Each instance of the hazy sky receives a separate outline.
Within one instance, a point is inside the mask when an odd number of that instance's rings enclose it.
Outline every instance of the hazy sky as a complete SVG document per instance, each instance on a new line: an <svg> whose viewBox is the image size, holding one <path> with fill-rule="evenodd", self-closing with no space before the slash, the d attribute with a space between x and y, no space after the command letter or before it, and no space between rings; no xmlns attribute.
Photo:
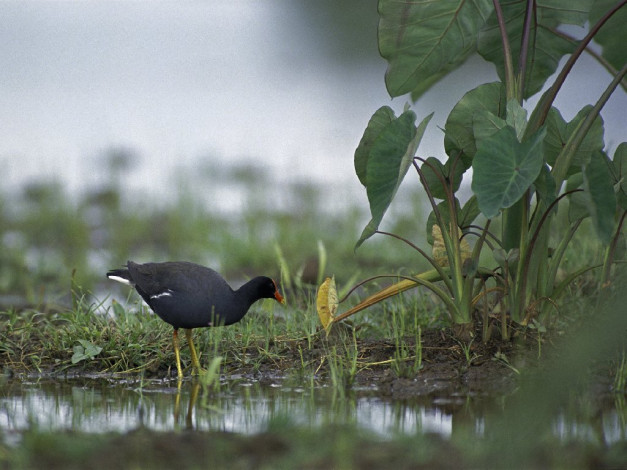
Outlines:
<svg viewBox="0 0 627 470"><path fill-rule="evenodd" d="M391 101L384 88L385 61L376 57L376 20L363 25L368 39L337 53L348 60L329 59L327 38L336 33L337 23L326 21L322 10L313 22L294 1L131 2L97 1L74 2L30 1L0 2L0 164L9 188L39 177L55 175L75 190L101 183L104 173L101 157L106 150L117 145L137 150L141 162L128 177L127 185L158 194L177 167L192 168L200 159L218 165L247 160L264 165L280 178L295 177L360 188L353 170L353 152L372 113L386 103L401 111L406 98ZM435 109L436 113L419 152L423 155L443 156L441 127L451 107L466 91L497 76L478 59L442 82L414 107L419 120ZM593 62L587 61L557 103L569 119L584 105L596 99L610 79L603 76ZM604 113L614 117L605 127L614 145L625 138L624 110L627 106L627 97L621 92ZM365 1L349 8L376 8L376 1ZM350 61L351 55L361 56L373 55L374 59Z"/></svg>

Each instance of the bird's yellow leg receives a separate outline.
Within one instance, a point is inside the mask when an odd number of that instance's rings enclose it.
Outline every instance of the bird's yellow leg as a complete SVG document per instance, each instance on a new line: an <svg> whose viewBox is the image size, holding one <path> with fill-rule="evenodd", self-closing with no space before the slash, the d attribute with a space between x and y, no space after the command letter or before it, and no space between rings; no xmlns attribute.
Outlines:
<svg viewBox="0 0 627 470"><path fill-rule="evenodd" d="M177 392L175 400L174 417L174 423L178 423L180 407L180 399L181 391L182 379L179 377L177 381Z"/></svg>
<svg viewBox="0 0 627 470"><path fill-rule="evenodd" d="M173 344L176 360L177 369L178 373L178 378L181 379L183 378L183 374L181 366L180 355L180 348L178 336L178 330L175 329L173 333Z"/></svg>
<svg viewBox="0 0 627 470"><path fill-rule="evenodd" d="M189 345L192 364L193 369L192 374L198 375L202 371L193 341L192 334L192 329L186 329L185 332L187 340Z"/></svg>

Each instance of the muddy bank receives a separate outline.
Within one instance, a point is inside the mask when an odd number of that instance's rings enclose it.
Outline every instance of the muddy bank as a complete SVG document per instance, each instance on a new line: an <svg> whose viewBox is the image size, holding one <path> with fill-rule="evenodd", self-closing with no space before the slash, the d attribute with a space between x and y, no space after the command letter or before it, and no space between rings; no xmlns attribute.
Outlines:
<svg viewBox="0 0 627 470"><path fill-rule="evenodd" d="M419 371L411 371L415 358L415 337L404 338L402 345L412 354L405 359L404 373L399 374L393 367L397 348L393 340L379 339L354 340L343 337L321 337L314 347L308 350L302 342L286 342L281 349L281 353L272 361L264 361L260 367L253 370L244 364L226 364L222 372L228 375L235 373L252 375L262 380L275 377L283 371L292 371L301 368L304 360L311 370L321 379L331 380L332 373L328 363L329 350L335 346L335 353L342 355L348 363L353 352L342 352L346 344L351 348L356 348L356 372L353 377L345 377L347 388L352 385L358 388L375 389L377 394L392 399L403 399L417 397L493 396L507 394L516 388L519 367L537 363L533 355L538 355L529 344L521 342L518 346L511 342L492 341L486 344L477 341L467 345L459 342L448 330L426 330L422 335L421 364ZM243 363L255 363L254 356ZM256 352L250 349L247 354L255 356ZM345 375L351 374L344 370Z"/></svg>
<svg viewBox="0 0 627 470"><path fill-rule="evenodd" d="M273 339L270 344L273 350L271 355L265 354L261 345L251 345L244 349L231 349L226 343L219 353L225 357L219 373L223 378L246 377L265 383L297 377L305 378L314 376L317 382L331 382L337 379L329 363L333 358L344 362L339 379L347 388L368 389L373 393L391 399L403 399L415 397L433 397L490 396L508 394L516 387L519 368L537 364L537 353L531 341L507 342L493 340L486 344L476 340L467 345L458 341L448 329L430 329L422 333L420 367L416 367L416 346L414 337L403 338L402 345L409 353L403 360L396 357L398 346L390 339L354 339L342 333L326 337L322 331L312 345L305 340ZM4 366L5 375L16 377L78 377L82 376L131 379L138 376L137 372L111 373L97 369L97 363L82 363L72 367L58 367L54 364L42 364L38 371ZM175 368L166 361L159 361L156 366L149 363L140 373L148 378L173 379L177 376ZM354 372L347 370L354 354ZM188 360L185 348L182 352L182 361ZM206 364L208 360L206 352L200 361ZM394 366L395 360L401 367L401 373ZM193 380L187 374L185 380Z"/></svg>

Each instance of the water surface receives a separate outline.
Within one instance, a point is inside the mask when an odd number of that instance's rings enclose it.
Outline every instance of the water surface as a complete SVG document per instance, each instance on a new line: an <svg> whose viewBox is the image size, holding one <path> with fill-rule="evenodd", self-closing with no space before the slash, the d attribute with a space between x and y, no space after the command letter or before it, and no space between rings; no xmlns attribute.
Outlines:
<svg viewBox="0 0 627 470"><path fill-rule="evenodd" d="M420 397L404 400L392 400L379 395L375 387L345 391L314 382L295 384L285 379L234 377L223 379L218 389L206 390L197 381L184 381L179 389L175 380L109 380L98 377L82 377L70 379L34 379L21 381L11 380L2 385L0 404L0 426L5 440L17 442L24 431L35 429L42 431L69 430L97 433L113 431L124 432L143 427L158 431L189 429L208 431L222 431L252 434L263 432L274 423L288 422L305 427L351 424L386 437L402 434L436 433L446 439L460 428L479 437L484 435L486 426L490 424L490 411L502 406L504 398L493 398L466 396L444 397ZM627 439L625 412L618 407L599 411L589 416L570 416L564 412L557 415L554 427L554 435L565 441L575 438L607 444Z"/></svg>

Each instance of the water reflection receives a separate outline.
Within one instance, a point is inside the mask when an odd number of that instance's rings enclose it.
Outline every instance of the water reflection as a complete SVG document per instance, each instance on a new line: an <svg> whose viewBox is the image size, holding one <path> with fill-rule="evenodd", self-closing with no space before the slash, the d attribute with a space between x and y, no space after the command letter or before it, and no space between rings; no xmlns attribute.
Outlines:
<svg viewBox="0 0 627 470"><path fill-rule="evenodd" d="M270 382L239 378L222 381L218 390L204 390L198 382L185 381L177 387L177 382L160 380L126 381L81 378L70 380L41 380L30 382L10 382L3 385L0 401L0 429L5 440L18 439L21 433L30 429L44 431L71 430L95 433L113 431L124 432L143 427L159 431L188 429L235 432L247 435L265 431L275 423L289 422L297 425L309 427L350 424L390 437L398 433L411 434L436 433L447 438L459 430L481 437L490 423L486 400L466 398L438 401L420 399L408 400L386 400L376 395L374 390L356 390L348 394L334 393L332 387L313 384L295 386L280 380ZM564 442L575 437L607 444L626 439L624 414L617 408L599 412L596 419L587 421L562 414L555 420L553 434Z"/></svg>
<svg viewBox="0 0 627 470"><path fill-rule="evenodd" d="M452 429L452 414L437 407L429 407L416 401L387 401L377 397L370 390L360 390L348 395L334 394L331 387L314 385L302 386L286 385L280 381L268 383L244 379L223 382L218 391L203 391L198 382L183 382L179 389L175 381L113 382L100 379L61 380L59 381L13 382L5 384L0 403L0 427L10 433L21 432L34 427L42 431L71 429L89 432L126 431L143 426L154 430L191 429L227 431L249 434L263 431L274 422L288 420L294 424L313 427L331 424L355 424L384 435L400 432L406 433L435 432L448 437Z"/></svg>

